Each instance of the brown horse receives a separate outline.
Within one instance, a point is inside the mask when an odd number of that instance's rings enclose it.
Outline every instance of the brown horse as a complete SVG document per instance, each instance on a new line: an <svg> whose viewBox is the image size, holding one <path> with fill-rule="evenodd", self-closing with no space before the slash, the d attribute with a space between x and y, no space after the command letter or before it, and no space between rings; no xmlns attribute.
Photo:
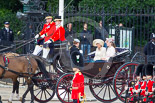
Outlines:
<svg viewBox="0 0 155 103"><path fill-rule="evenodd" d="M32 82L30 77L32 77L35 73L38 67L38 63L39 64L35 58L31 56L17 56L13 54L12 55L11 53L5 56L4 54L0 54L0 66L6 67L6 61L4 60L4 56L8 58L8 59L9 62L5 71L4 68L0 67L0 78L11 78L13 82L13 90L8 102L11 103L14 95L16 91L16 98L17 96L18 100L22 100L21 99L19 96L19 83L17 79L19 76L23 76L25 79L28 85L28 89L27 90L24 94L22 98L25 98L28 91L30 91L31 95L31 103L33 103L34 98L33 97L32 95L33 91L32 83L30 82ZM16 72L11 72L14 71ZM9 57L6 56L8 56L9 55ZM12 71L9 71L10 70ZM11 56L10 55L11 54Z"/></svg>

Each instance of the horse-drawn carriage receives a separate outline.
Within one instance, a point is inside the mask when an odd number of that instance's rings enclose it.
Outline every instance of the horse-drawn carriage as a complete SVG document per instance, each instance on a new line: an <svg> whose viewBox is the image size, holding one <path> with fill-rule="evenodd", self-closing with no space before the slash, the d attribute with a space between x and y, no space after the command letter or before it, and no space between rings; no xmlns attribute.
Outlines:
<svg viewBox="0 0 155 103"><path fill-rule="evenodd" d="M102 102L112 102L116 100L118 98L122 101L126 100L125 99L125 87L128 83L130 81L134 80L135 76L135 70L139 63L135 62L127 62L127 60L129 60L130 51L128 49L118 48L117 49L117 53L115 57L111 57L109 61L91 61L92 56L94 55L89 55L90 60L85 60L84 67L84 68L81 72L84 74L85 78L85 86L88 86L93 96L98 100ZM53 68L56 72L52 72L46 71L45 65L40 65L39 69L40 68L31 78L33 82L33 91L32 95L36 101L41 102L47 102L51 100L54 97L55 93L60 101L64 103L70 103L72 102L71 98L72 86L73 73L72 69L70 65L70 54L66 47L66 43L59 43L54 46L56 46L53 59ZM44 62L44 61L40 59L40 61ZM22 102L24 103L24 99Z"/></svg>
<svg viewBox="0 0 155 103"><path fill-rule="evenodd" d="M117 48L117 56L110 58L109 62L105 61L91 61L92 56L94 55L89 55L90 60L85 60L84 67L82 71L85 77L85 86L89 86L90 91L94 97L98 100L102 102L112 102L116 100L118 98L122 101L124 101L125 95L125 85L127 85L127 81L133 80L134 78L135 68L137 67L138 63L126 63L129 58L130 53L129 49ZM34 91L34 95L35 99L39 102L47 102L52 99L55 93L56 93L59 100L64 103L72 103L71 97L71 93L72 89L71 90L72 80L74 75L72 69L70 65L70 54L68 50L64 49L59 49L59 52L56 53L53 59L53 69L57 72L55 73L47 73L51 76L47 79L42 72L39 73L35 75L38 79L39 81L35 87ZM50 89L51 91L51 88L48 83L52 83L52 92L47 91ZM38 86L38 83L42 84ZM42 87L40 89L40 86L44 86Z"/></svg>

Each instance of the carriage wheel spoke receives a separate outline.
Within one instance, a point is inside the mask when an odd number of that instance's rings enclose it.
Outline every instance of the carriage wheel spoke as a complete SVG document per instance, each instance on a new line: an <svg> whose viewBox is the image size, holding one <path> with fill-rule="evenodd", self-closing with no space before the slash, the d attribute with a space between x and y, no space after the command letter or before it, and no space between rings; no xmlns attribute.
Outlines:
<svg viewBox="0 0 155 103"><path fill-rule="evenodd" d="M38 94L41 94L39 93L43 90L40 90L36 96L37 98Z"/></svg>
<svg viewBox="0 0 155 103"><path fill-rule="evenodd" d="M107 87L106 85L105 91L103 96L103 100L104 98L106 93Z"/></svg>
<svg viewBox="0 0 155 103"><path fill-rule="evenodd" d="M61 93L60 96L66 92L67 91L65 91Z"/></svg>
<svg viewBox="0 0 155 103"><path fill-rule="evenodd" d="M108 84L109 96L110 101L111 99L110 88Z"/></svg>
<svg viewBox="0 0 155 103"><path fill-rule="evenodd" d="M68 94L68 103L69 101L69 92Z"/></svg>
<svg viewBox="0 0 155 103"><path fill-rule="evenodd" d="M67 92L66 92L64 97L63 100L65 99Z"/></svg>
<svg viewBox="0 0 155 103"><path fill-rule="evenodd" d="M112 90L114 94L114 90L110 84L110 87Z"/></svg>
<svg viewBox="0 0 155 103"><path fill-rule="evenodd" d="M121 96L124 90L124 88L123 88L120 94Z"/></svg>
<svg viewBox="0 0 155 103"><path fill-rule="evenodd" d="M45 91L51 96L51 95L46 89Z"/></svg>
<svg viewBox="0 0 155 103"><path fill-rule="evenodd" d="M42 100L41 97L42 99L43 92L43 90L41 93L40 100Z"/></svg>
<svg viewBox="0 0 155 103"><path fill-rule="evenodd" d="M47 98L45 90L44 89L45 99L46 101L47 99Z"/></svg>
<svg viewBox="0 0 155 103"><path fill-rule="evenodd" d="M120 88L123 86L119 86L121 87L115 87L119 90L122 91Z"/></svg>
<svg viewBox="0 0 155 103"><path fill-rule="evenodd" d="M102 90L103 90L106 85L104 85L101 90L96 94L99 95Z"/></svg>

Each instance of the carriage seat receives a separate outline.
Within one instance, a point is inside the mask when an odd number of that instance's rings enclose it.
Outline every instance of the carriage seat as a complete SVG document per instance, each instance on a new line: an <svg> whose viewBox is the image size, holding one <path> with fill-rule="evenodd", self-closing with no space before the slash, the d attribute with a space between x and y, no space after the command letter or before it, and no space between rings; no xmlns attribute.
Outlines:
<svg viewBox="0 0 155 103"><path fill-rule="evenodd" d="M148 56L147 57L147 63L150 64L154 65L155 67L155 55L150 55Z"/></svg>
<svg viewBox="0 0 155 103"><path fill-rule="evenodd" d="M66 47L66 41L61 42L63 41L56 41L54 44L54 46L55 48Z"/></svg>
<svg viewBox="0 0 155 103"><path fill-rule="evenodd" d="M125 48L116 48L116 52L117 51L115 56L114 57L110 57L109 62L116 62L123 61L125 57L130 55L130 50Z"/></svg>
<svg viewBox="0 0 155 103"><path fill-rule="evenodd" d="M130 53L129 49L123 48L121 48L117 47L116 50L117 51L115 56L110 58L108 62L119 61L125 60L124 59L124 57L130 55ZM96 51L89 53L88 55L90 59L93 59L95 57L95 53ZM101 62L101 61L100 60L100 62Z"/></svg>

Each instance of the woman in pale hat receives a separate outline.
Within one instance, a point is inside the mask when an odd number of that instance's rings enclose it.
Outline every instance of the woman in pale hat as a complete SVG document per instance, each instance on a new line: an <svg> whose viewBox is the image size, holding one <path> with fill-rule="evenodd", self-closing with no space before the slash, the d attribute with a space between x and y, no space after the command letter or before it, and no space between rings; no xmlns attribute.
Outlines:
<svg viewBox="0 0 155 103"><path fill-rule="evenodd" d="M103 47L104 43L104 41L100 39L95 39L93 42L93 46L94 46L98 47L96 49L94 60L94 61L98 60L102 60L102 58L104 58L106 53L106 49L107 48Z"/></svg>
<svg viewBox="0 0 155 103"><path fill-rule="evenodd" d="M106 43L108 47L106 51L106 54L104 58L101 59L103 60L107 60L107 61L111 58L109 57L114 57L116 53L116 51L115 47L116 47L114 43L114 39L112 38L106 38Z"/></svg>

